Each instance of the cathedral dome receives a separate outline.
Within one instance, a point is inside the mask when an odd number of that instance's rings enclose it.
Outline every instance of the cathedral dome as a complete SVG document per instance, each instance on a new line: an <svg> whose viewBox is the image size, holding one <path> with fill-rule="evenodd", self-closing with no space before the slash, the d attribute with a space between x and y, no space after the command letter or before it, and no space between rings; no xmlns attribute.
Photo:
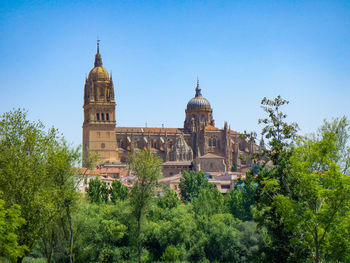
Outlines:
<svg viewBox="0 0 350 263"><path fill-rule="evenodd" d="M92 69L89 74L88 79L91 79L95 81L104 81L109 79L109 76L107 70L101 66L97 66Z"/></svg>
<svg viewBox="0 0 350 263"><path fill-rule="evenodd" d="M210 109L211 107L209 101L205 98L200 95L193 98L189 101L187 105L187 109Z"/></svg>
<svg viewBox="0 0 350 263"><path fill-rule="evenodd" d="M211 110L211 106L208 100L202 96L198 81L197 80L197 84L195 97L194 97L188 102L187 107L188 110Z"/></svg>
<svg viewBox="0 0 350 263"><path fill-rule="evenodd" d="M97 42L97 52L95 56L94 68L90 71L88 78L89 80L98 81L105 81L109 79L109 76L107 71L102 65L102 60L101 55L99 52L99 39Z"/></svg>

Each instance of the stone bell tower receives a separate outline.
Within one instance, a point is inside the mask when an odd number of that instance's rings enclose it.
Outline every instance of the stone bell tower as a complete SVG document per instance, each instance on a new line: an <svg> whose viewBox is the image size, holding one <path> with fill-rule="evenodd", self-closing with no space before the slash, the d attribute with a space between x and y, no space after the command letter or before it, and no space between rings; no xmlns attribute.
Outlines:
<svg viewBox="0 0 350 263"><path fill-rule="evenodd" d="M101 163L117 161L116 150L116 141L115 128L116 124L115 117L115 110L114 87L113 82L106 69L102 67L102 60L101 55L99 52L99 39L97 42L97 52L95 56L94 68L90 72L85 81L84 94L84 102L83 143L83 156L86 156L88 149L99 154Z"/></svg>

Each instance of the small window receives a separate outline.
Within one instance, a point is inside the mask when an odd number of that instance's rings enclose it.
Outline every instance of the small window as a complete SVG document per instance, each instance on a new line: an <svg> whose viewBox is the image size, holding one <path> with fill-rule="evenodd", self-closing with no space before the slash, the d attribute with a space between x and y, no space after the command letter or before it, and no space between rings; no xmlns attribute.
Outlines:
<svg viewBox="0 0 350 263"><path fill-rule="evenodd" d="M106 148L105 147L105 143L102 143L101 146L102 149Z"/></svg>
<svg viewBox="0 0 350 263"><path fill-rule="evenodd" d="M213 142L213 146L216 147L216 139L214 137Z"/></svg>
<svg viewBox="0 0 350 263"><path fill-rule="evenodd" d="M103 122L104 120L104 113L101 113L101 118Z"/></svg>
<svg viewBox="0 0 350 263"><path fill-rule="evenodd" d="M205 122L205 115L201 115L201 122Z"/></svg>
<svg viewBox="0 0 350 263"><path fill-rule="evenodd" d="M96 114L97 121L101 120L100 119L99 113Z"/></svg>
<svg viewBox="0 0 350 263"><path fill-rule="evenodd" d="M106 120L109 121L109 113L106 113Z"/></svg>

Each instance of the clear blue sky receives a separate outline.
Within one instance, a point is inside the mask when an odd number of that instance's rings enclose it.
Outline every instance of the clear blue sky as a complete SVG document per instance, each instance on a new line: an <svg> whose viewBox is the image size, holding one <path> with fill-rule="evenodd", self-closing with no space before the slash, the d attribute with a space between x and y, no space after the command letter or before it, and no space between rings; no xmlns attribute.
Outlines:
<svg viewBox="0 0 350 263"><path fill-rule="evenodd" d="M93 66L97 35L101 40L101 52L105 69L113 72L117 106L117 126L153 126L182 127L185 115L184 111L187 103L194 95L195 82L198 74L203 95L211 102L217 127L222 127L225 120L237 131L261 131L256 121L264 115L259 105L263 96L273 98L279 94L291 102L285 109L290 121L298 121L302 133L314 132L324 119L350 114L350 1L95 1L1 1L0 3L0 88L1 94L0 113L19 107L27 109L31 120L41 120L45 125L57 127L71 143L80 144L82 131L84 79Z"/></svg>

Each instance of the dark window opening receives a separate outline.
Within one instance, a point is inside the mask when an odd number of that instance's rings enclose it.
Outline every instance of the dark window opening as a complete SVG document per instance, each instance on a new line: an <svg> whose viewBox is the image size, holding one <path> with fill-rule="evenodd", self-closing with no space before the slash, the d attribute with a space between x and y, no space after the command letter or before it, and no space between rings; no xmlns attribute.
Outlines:
<svg viewBox="0 0 350 263"><path fill-rule="evenodd" d="M97 120L98 122L100 119L99 113L96 114Z"/></svg>
<svg viewBox="0 0 350 263"><path fill-rule="evenodd" d="M216 139L214 137L213 142L213 146L216 147Z"/></svg>
<svg viewBox="0 0 350 263"><path fill-rule="evenodd" d="M103 122L104 120L104 113L101 113L101 118Z"/></svg>
<svg viewBox="0 0 350 263"><path fill-rule="evenodd" d="M109 121L109 113L106 113L106 120Z"/></svg>

